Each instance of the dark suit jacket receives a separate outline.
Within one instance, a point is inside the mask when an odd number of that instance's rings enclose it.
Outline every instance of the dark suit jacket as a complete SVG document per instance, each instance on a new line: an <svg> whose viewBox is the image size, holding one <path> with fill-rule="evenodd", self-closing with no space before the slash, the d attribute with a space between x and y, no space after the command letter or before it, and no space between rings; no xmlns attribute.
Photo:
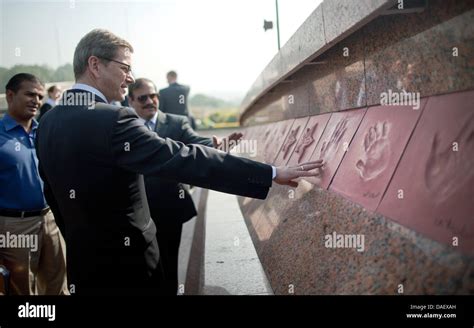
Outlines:
<svg viewBox="0 0 474 328"><path fill-rule="evenodd" d="M173 83L168 87L160 90L159 93L160 96L159 101L159 109L165 113L188 116L189 115L188 106L187 106L189 91L190 91L189 87L177 83ZM185 102L179 102L182 98Z"/></svg>
<svg viewBox="0 0 474 328"><path fill-rule="evenodd" d="M272 168L268 165L232 156L201 145L186 145L169 139L163 139L142 125L133 109L102 104L97 96L96 109L89 110L86 106L72 105L58 105L45 114L38 129L36 143L40 172L45 184L45 196L66 241L67 252L68 283L73 284L77 294L98 293L101 289L108 293L128 293L150 291L155 285L159 256L155 225L150 217L142 174L159 176L168 179L229 193L258 198L265 198L271 184Z"/></svg>
<svg viewBox="0 0 474 328"><path fill-rule="evenodd" d="M51 109L54 107L52 106L48 103L45 103L40 107L38 121L40 121L43 115Z"/></svg>
<svg viewBox="0 0 474 328"><path fill-rule="evenodd" d="M183 223L194 217L197 213L191 196L182 184L166 180L153 175L149 175L145 177L145 183L148 202L153 219L157 222L157 220L172 220L178 223ZM158 110L157 120L155 128L155 132L162 138L169 138L187 144L199 144L210 147L213 147L212 139L199 136L191 127L187 118L183 116L170 114L166 114Z"/></svg>

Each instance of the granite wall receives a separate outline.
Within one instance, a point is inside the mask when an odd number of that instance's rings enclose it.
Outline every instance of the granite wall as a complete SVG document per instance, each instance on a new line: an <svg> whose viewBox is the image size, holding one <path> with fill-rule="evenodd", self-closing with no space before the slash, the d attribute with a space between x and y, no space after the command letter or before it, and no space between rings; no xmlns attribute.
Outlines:
<svg viewBox="0 0 474 328"><path fill-rule="evenodd" d="M239 198L241 208L261 261L275 294L474 294L474 72L474 1L432 0L409 11L399 11L394 1L358 1L326 0L311 15L259 77L243 102L241 117L246 145L257 146L236 149L244 156L276 165L300 165L305 162L322 158L325 164L317 177L301 180L297 189L274 186L265 201Z"/></svg>

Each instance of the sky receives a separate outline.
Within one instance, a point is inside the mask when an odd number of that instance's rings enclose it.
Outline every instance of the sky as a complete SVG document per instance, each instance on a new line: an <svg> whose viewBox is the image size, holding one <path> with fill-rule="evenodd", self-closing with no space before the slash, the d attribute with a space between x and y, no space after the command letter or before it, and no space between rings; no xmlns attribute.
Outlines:
<svg viewBox="0 0 474 328"><path fill-rule="evenodd" d="M151 78L161 88L166 86L166 71L177 70L179 83L190 85L192 94L201 93L229 100L237 100L243 97L261 72L277 52L276 13L274 0L144 0L110 1L56 0L44 1L0 0L0 66L8 68L17 64L45 64L53 68L66 63L72 63L74 49L81 37L94 28L105 28L128 40L134 48L133 69L135 76ZM282 46L322 1L318 0L279 0L280 34ZM262 29L264 19L274 21L275 28L266 32Z"/></svg>

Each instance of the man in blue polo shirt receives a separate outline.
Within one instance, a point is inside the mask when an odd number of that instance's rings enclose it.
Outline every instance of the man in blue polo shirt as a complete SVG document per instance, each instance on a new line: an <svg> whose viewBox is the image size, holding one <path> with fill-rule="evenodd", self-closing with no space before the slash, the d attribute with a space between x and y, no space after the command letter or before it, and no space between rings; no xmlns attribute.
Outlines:
<svg viewBox="0 0 474 328"><path fill-rule="evenodd" d="M40 107L44 92L44 87L41 81L33 75L22 73L16 75L10 79L6 86L6 98L8 105L8 112L0 121L0 264L6 267L11 273L11 284L10 289L12 294L25 295L43 294L48 295L68 294L66 281L65 244L63 239L43 195L43 183L38 172L38 163L34 143L38 123L33 118Z"/></svg>

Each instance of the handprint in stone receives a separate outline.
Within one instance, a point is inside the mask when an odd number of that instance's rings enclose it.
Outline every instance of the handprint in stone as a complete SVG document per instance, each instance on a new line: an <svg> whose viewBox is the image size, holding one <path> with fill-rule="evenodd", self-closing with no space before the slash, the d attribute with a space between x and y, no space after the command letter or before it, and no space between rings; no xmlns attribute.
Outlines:
<svg viewBox="0 0 474 328"><path fill-rule="evenodd" d="M383 121L385 122L380 122L369 128L369 129L365 136L363 146L363 150L361 158L357 161L356 166L362 179L366 181L374 179L382 173L388 165L390 157L390 145L388 137L390 130L390 123Z"/></svg>
<svg viewBox="0 0 474 328"><path fill-rule="evenodd" d="M307 148L315 141L314 138L314 134L317 128L318 124L316 123L310 128L308 127L302 137L302 141L297 147L295 150L296 153L299 154L298 161L299 164L302 160Z"/></svg>
<svg viewBox="0 0 474 328"><path fill-rule="evenodd" d="M321 159L323 159L325 163L329 162L334 156L337 151L340 142L347 129L348 118L346 118L338 122L335 128L328 141L323 142L321 149Z"/></svg>
<svg viewBox="0 0 474 328"><path fill-rule="evenodd" d="M459 133L453 141L459 146L456 150L451 142L445 147L440 147L441 139L438 133L435 133L431 145L430 153L426 163L425 176L425 183L427 187L438 201L443 201L452 195L459 186L462 181L469 181L474 174L473 165L474 167L474 113L464 124L459 130Z"/></svg>
<svg viewBox="0 0 474 328"><path fill-rule="evenodd" d="M291 148L297 141L297 137L300 127L301 126L297 126L296 129L294 129L291 131L289 136L282 148L282 150L284 154L283 159L285 159L290 153Z"/></svg>

